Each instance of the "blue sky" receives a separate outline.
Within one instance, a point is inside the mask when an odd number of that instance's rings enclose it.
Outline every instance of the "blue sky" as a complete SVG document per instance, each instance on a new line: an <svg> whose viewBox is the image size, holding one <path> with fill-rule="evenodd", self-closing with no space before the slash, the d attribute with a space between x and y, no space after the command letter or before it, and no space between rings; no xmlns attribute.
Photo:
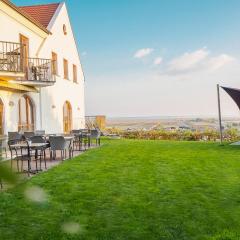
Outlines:
<svg viewBox="0 0 240 240"><path fill-rule="evenodd" d="M216 115L216 82L228 86L240 87L240 66L239 62L240 50L240 23L239 18L240 0L203 0L199 1L185 0L77 0L66 0L72 23L78 43L86 79L86 114L105 114L109 116L144 116L169 115L173 116L186 115ZM238 110L227 96L223 92L223 114L228 115L238 115ZM50 0L13 0L18 5L26 5L55 2Z"/></svg>

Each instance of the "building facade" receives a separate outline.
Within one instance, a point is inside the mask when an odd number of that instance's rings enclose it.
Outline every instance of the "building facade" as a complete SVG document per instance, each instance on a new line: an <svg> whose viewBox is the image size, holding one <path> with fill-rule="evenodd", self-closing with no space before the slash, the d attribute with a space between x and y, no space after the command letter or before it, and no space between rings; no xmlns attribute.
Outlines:
<svg viewBox="0 0 240 240"><path fill-rule="evenodd" d="M19 7L7 0L0 0L0 106L0 135L5 135L11 131L23 131L44 130L48 133L67 133L74 129L83 128L85 124L84 93L84 76L77 47L65 3L50 4Z"/></svg>

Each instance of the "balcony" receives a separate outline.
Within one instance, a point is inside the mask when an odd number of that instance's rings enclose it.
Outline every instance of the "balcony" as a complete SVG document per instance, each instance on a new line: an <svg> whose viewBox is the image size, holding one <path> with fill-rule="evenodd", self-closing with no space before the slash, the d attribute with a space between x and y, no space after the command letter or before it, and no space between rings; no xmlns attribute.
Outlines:
<svg viewBox="0 0 240 240"><path fill-rule="evenodd" d="M55 81L55 77L52 73L52 67L53 61L49 59L33 58L28 58L23 65L24 67L25 73L24 77L18 78L11 81L12 82L25 85L37 87L43 87L50 86L54 85Z"/></svg>
<svg viewBox="0 0 240 240"><path fill-rule="evenodd" d="M31 58L26 58L23 56L27 56L25 45L19 43L7 42L0 41L0 79L8 81L11 83L15 83L33 87L41 87L52 86L55 82L55 77L52 73L52 68L53 62L51 59Z"/></svg>
<svg viewBox="0 0 240 240"><path fill-rule="evenodd" d="M14 79L24 77L25 75L22 63L22 55L24 47L25 46L19 43L7 42L0 41L0 77L5 80Z"/></svg>

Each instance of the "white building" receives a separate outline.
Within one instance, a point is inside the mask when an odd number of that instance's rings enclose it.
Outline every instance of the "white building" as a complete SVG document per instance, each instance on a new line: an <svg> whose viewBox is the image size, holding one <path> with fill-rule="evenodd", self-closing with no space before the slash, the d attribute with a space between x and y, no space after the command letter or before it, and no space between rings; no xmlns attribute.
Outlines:
<svg viewBox="0 0 240 240"><path fill-rule="evenodd" d="M21 131L44 130L48 133L57 133L68 132L72 129L84 128L84 118L85 114L84 103L84 77L77 48L65 3L17 7L11 1L5 0L0 0L0 135L5 135L10 131Z"/></svg>

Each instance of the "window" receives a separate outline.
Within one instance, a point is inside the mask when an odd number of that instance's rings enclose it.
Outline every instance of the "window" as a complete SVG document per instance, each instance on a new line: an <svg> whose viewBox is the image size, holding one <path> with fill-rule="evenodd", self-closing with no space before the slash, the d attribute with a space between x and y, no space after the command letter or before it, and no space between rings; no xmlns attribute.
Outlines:
<svg viewBox="0 0 240 240"><path fill-rule="evenodd" d="M33 131L34 129L34 106L32 101L29 96L24 95L19 99L18 106L19 121L18 122L18 130L21 131Z"/></svg>
<svg viewBox="0 0 240 240"><path fill-rule="evenodd" d="M65 24L63 24L63 31L64 35L67 35L67 28Z"/></svg>
<svg viewBox="0 0 240 240"><path fill-rule="evenodd" d="M64 133L70 133L72 129L72 107L69 101L67 101L64 103L63 110L63 127Z"/></svg>
<svg viewBox="0 0 240 240"><path fill-rule="evenodd" d="M53 52L52 53L52 73L53 75L57 75L58 73L58 67L57 54Z"/></svg>
<svg viewBox="0 0 240 240"><path fill-rule="evenodd" d="M77 83L78 82L77 77L77 66L73 64L73 82Z"/></svg>
<svg viewBox="0 0 240 240"><path fill-rule="evenodd" d="M63 61L64 67L64 79L69 79L68 66L68 62L65 58Z"/></svg>

